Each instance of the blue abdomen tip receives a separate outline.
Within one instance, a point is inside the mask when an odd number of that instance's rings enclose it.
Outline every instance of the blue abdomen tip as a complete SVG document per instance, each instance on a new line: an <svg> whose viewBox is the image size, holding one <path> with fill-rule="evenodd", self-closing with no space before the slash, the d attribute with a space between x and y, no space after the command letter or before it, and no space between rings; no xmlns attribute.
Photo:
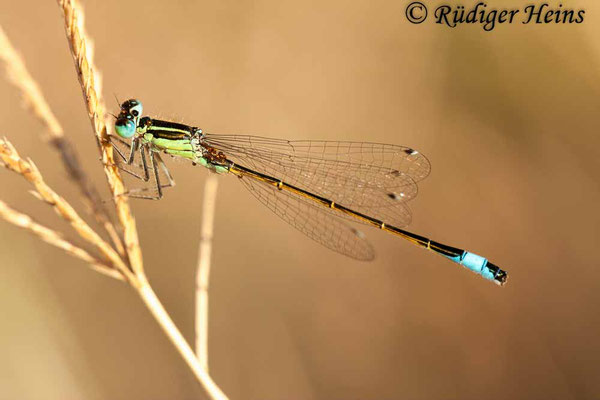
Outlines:
<svg viewBox="0 0 600 400"><path fill-rule="evenodd" d="M489 280L495 280L495 274L493 273L487 268L488 260L485 258L470 252L465 252L460 262L458 263L473 271L481 275L485 278Z"/></svg>

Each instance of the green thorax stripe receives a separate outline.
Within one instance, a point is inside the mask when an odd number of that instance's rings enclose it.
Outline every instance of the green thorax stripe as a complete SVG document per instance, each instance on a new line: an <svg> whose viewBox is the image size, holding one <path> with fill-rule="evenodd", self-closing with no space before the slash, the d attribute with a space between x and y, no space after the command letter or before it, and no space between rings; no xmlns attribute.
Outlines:
<svg viewBox="0 0 600 400"><path fill-rule="evenodd" d="M163 139L176 140L190 138L195 131L195 128L182 124L154 119L150 119L146 124L146 132L151 133L154 137Z"/></svg>

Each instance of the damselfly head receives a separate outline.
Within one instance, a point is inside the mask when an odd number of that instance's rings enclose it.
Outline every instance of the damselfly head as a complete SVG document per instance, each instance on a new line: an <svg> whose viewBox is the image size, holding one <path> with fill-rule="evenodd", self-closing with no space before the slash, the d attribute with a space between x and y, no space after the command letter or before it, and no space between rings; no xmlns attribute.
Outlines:
<svg viewBox="0 0 600 400"><path fill-rule="evenodd" d="M143 111L143 107L141 102L136 99L129 99L121 104L120 109L120 115L131 115L134 119L140 117Z"/></svg>
<svg viewBox="0 0 600 400"><path fill-rule="evenodd" d="M138 122L143 110L143 107L140 101L136 99L129 99L121 104L120 108L120 112L115 122L115 130L117 134L123 138L129 139L135 135Z"/></svg>

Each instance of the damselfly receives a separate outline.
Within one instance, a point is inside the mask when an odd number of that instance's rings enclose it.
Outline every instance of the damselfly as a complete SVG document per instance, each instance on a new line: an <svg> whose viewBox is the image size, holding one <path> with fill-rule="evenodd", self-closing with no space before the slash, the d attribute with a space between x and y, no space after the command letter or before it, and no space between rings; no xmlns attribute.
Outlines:
<svg viewBox="0 0 600 400"><path fill-rule="evenodd" d="M439 243L422 236L400 229L411 222L411 214L406 203L417 195L417 183L430 173L430 165L426 157L414 149L396 145L361 142L299 140L293 141L245 135L220 135L205 133L197 127L142 116L142 103L132 98L123 103L115 122L116 140L129 148L128 154L117 146L115 148L125 164L123 168L138 178L151 183L151 188L129 190L128 196L151 199L161 199L165 187L173 186L174 182L161 157L161 153L189 160L220 174L234 174L253 195L281 218L312 239L334 251L359 260L372 260L375 252L362 233L347 223L351 221L370 225L401 237L412 243L435 252L501 285L507 281L507 273L483 257L464 250ZM127 167L139 164L139 173ZM135 158L139 153L140 161L136 163Z"/></svg>

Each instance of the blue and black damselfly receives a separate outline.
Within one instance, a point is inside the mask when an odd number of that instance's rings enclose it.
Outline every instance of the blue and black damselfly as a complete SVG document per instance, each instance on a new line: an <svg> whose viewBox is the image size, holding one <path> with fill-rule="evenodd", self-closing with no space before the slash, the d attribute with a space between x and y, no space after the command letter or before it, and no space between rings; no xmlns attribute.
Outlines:
<svg viewBox="0 0 600 400"><path fill-rule="evenodd" d="M373 260L374 251L364 235L347 222L358 222L386 231L443 256L500 285L507 281L507 273L483 257L464 250L446 245L401 229L411 222L411 214L406 203L417 195L417 183L430 173L430 164L426 157L414 149L396 145L362 142L297 140L293 141L246 135L221 135L205 133L197 127L142 116L143 107L140 101L133 99L123 102L115 123L116 141L128 148L128 152L115 147L124 164L123 169L144 181L153 183L151 188L131 189L127 196L150 199L161 199L164 189L175 184L160 155L165 154L189 160L220 174L235 175L253 195L281 218L312 239L334 251L359 260ZM128 167L139 165L138 171Z"/></svg>

